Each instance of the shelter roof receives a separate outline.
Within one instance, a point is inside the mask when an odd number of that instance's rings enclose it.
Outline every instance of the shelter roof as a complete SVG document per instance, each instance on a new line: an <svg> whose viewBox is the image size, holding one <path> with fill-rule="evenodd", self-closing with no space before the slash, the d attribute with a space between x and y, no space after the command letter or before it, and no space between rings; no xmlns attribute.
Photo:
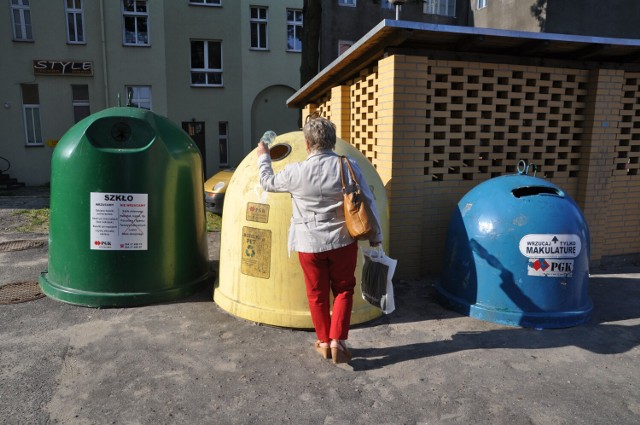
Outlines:
<svg viewBox="0 0 640 425"><path fill-rule="evenodd" d="M635 64L640 67L640 39L609 38L561 34L541 33L473 27L444 25L398 20L383 20L344 53L331 63L287 100L289 107L301 107L340 82L350 78L365 67L383 57L386 53L396 51L431 52L443 52L460 55L508 56L531 60L541 59L548 60L575 61L587 67L589 63L606 63L610 66L619 66L625 64Z"/></svg>

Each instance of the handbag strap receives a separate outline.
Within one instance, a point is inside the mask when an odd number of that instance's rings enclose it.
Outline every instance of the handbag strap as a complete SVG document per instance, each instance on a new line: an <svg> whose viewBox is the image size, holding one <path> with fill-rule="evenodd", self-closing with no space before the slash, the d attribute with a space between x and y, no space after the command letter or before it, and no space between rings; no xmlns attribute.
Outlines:
<svg viewBox="0 0 640 425"><path fill-rule="evenodd" d="M350 175L354 182L356 186L359 186L359 182L357 180L355 176L355 174L349 160L344 156L340 156L339 158L340 164L340 170L342 186L343 192L345 189L345 183L343 169L343 159L346 159L346 161L349 171Z"/></svg>

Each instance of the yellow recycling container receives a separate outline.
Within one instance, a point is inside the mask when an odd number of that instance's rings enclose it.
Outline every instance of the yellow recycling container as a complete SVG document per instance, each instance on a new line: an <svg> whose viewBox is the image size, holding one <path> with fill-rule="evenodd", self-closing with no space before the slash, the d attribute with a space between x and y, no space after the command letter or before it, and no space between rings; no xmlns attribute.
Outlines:
<svg viewBox="0 0 640 425"><path fill-rule="evenodd" d="M287 193L266 193L260 185L256 154L253 150L236 169L226 192L222 220L219 277L214 290L214 301L223 309L233 315L255 322L291 328L312 329L313 325L309 311L303 274L296 252L288 253L287 241L291 212L291 196ZM386 193L382 182L374 167L357 149L338 138L335 151L339 154L348 156L357 161L375 197L384 237L383 247L387 249L389 229ZM272 165L275 173L283 169L286 164L304 161L307 155L303 132L297 131L278 136L271 148ZM351 325L363 323L379 317L383 312L362 299L360 284L363 258L360 253L356 269L357 284L355 289ZM368 241L360 241L360 248L368 246Z"/></svg>

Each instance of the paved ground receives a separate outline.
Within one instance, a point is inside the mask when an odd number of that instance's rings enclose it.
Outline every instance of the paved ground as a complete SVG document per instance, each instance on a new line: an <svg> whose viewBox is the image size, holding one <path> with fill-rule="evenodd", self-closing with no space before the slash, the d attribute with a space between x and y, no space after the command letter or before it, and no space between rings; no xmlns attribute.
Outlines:
<svg viewBox="0 0 640 425"><path fill-rule="evenodd" d="M212 302L212 288L180 301L136 308L116 309L91 309L69 305L45 298L18 304L0 305L0 424L198 424L202 423L241 424L585 424L640 424L640 267L635 267L593 273L589 289L596 308L589 324L567 329L542 331L507 327L479 321L446 310L434 301L433 284L437 276L409 282L396 282L397 312L353 329L349 339L355 355L351 365L335 366L317 356L310 346L315 338L312 332L257 325L227 314ZM35 279L47 264L47 243L40 247L0 253L0 285ZM47 234L17 232L11 224L16 210L42 207L48 200L40 196L0 196L0 230L0 241L47 240ZM218 257L219 233L210 233L210 254L214 267Z"/></svg>

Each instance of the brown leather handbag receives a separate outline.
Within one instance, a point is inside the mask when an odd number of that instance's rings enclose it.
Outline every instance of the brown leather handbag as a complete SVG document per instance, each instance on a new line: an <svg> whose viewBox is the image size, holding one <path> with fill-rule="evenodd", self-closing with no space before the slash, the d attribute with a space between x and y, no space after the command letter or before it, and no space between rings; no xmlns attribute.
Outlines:
<svg viewBox="0 0 640 425"><path fill-rule="evenodd" d="M374 219L370 209L361 192L359 183L356 178L352 167L349 160L344 156L340 156L340 170L344 200L344 209L346 226L351 236L356 239L366 239L374 229L372 224ZM346 159L348 170L354 183L352 191L347 191L345 183L343 168L343 159Z"/></svg>

